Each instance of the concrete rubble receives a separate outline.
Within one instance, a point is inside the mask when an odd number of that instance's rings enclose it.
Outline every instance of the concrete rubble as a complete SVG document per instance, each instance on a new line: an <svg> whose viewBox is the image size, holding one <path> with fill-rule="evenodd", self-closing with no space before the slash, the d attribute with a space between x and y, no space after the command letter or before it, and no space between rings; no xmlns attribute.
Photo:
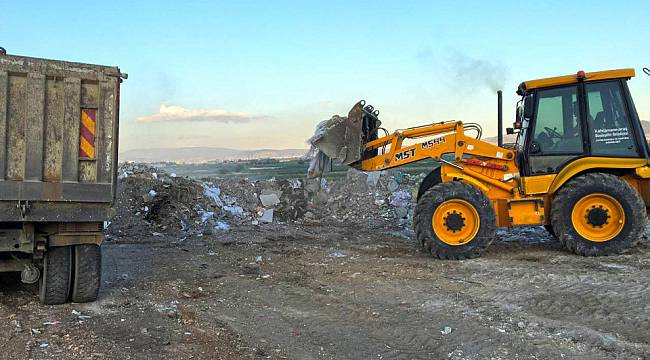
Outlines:
<svg viewBox="0 0 650 360"><path fill-rule="evenodd" d="M367 173L350 169L344 179L329 180L325 178L274 180L218 179L212 178L194 179L167 173L163 170L141 164L127 163L121 165L117 216L133 230L140 228L149 233L155 232L182 239L192 236L210 236L229 230L234 226L258 226L275 223L370 223L401 227L408 232L412 223L414 201L412 193L425 174L415 176L395 171ZM119 237L122 229L110 227L109 236Z"/></svg>

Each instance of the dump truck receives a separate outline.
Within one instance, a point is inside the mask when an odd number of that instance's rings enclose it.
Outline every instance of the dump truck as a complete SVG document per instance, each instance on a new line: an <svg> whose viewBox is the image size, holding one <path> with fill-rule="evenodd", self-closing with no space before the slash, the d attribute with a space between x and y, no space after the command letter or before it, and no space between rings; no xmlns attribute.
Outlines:
<svg viewBox="0 0 650 360"><path fill-rule="evenodd" d="M104 224L114 212L112 206L116 193L120 82L128 76L115 67L104 66L10 55L0 47L0 272L20 271L24 283L39 283L39 297L43 304L60 304L68 301L87 302L95 300L100 286L101 272L101 244L104 238Z"/></svg>
<svg viewBox="0 0 650 360"><path fill-rule="evenodd" d="M569 250L579 255L592 256L616 254L634 245L643 236L650 202L650 153L644 132L627 84L635 74L634 68L594 72L579 71L575 74L521 82L517 90L520 99L517 104L514 127L506 129L507 134L517 135L514 144L503 144L502 95L498 93L497 144L481 140L482 127L478 124L453 121L429 124L390 132L383 129L376 109L362 101L356 104L346 117L336 117L322 125L311 143L326 155L362 171L381 171L424 160L433 161L432 170L420 184L414 216L414 227L417 240L427 252L442 259L464 259L479 256L494 240L497 227L543 225Z"/></svg>

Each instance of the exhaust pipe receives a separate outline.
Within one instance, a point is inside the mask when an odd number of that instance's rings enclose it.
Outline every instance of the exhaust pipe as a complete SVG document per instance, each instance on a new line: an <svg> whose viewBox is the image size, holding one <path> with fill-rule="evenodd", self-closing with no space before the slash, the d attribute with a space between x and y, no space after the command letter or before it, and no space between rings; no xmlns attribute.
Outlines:
<svg viewBox="0 0 650 360"><path fill-rule="evenodd" d="M502 95L502 91L498 89L497 94L497 115L498 127L497 142L499 147L503 147L503 112Z"/></svg>

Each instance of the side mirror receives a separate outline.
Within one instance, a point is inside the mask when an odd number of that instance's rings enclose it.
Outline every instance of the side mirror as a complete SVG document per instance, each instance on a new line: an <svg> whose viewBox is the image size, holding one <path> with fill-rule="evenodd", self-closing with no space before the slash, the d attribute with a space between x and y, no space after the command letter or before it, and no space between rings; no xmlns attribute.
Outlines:
<svg viewBox="0 0 650 360"><path fill-rule="evenodd" d="M506 129L506 134L509 135L513 135L514 133L514 128L509 128L511 127L507 128Z"/></svg>
<svg viewBox="0 0 650 360"><path fill-rule="evenodd" d="M541 148L539 143L535 141L532 141L530 145L529 152L531 154L536 154L541 152Z"/></svg>
<svg viewBox="0 0 650 360"><path fill-rule="evenodd" d="M528 119L532 118L534 115L534 104L532 95L527 95L524 99L524 112L523 116Z"/></svg>

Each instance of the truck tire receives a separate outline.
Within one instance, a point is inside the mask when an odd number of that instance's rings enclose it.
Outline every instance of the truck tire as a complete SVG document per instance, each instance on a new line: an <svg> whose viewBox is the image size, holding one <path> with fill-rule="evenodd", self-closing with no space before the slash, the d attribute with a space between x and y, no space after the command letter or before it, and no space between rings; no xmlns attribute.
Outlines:
<svg viewBox="0 0 650 360"><path fill-rule="evenodd" d="M414 217L416 237L426 251L432 255L441 259L464 259L477 257L491 244L494 239L496 231L496 216L492 204L484 193L470 185L465 183L453 181L454 182L439 183L430 188L422 195L417 204Z"/></svg>
<svg viewBox="0 0 650 360"><path fill-rule="evenodd" d="M97 299L101 281L101 247L93 244L84 244L74 246L74 260L73 283L72 287L71 300L76 303L91 302Z"/></svg>
<svg viewBox="0 0 650 360"><path fill-rule="evenodd" d="M616 254L636 244L643 234L647 218L645 206L638 192L625 181L614 175L603 173L590 173L571 180L555 195L551 207L551 222L559 240L567 249L579 255L586 256L598 256Z"/></svg>
<svg viewBox="0 0 650 360"><path fill-rule="evenodd" d="M42 303L48 305L56 305L65 303L68 298L70 290L71 273L72 267L71 268L72 259L70 246L64 246L60 247L52 247L48 248L44 256L42 276L39 285L39 296Z"/></svg>

